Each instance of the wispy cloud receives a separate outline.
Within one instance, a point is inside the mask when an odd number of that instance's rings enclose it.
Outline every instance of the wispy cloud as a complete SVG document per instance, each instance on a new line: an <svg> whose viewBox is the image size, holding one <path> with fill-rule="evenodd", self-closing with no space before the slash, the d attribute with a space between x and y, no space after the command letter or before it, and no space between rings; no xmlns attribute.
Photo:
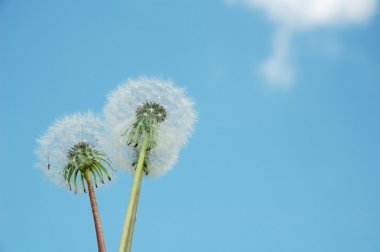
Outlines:
<svg viewBox="0 0 380 252"><path fill-rule="evenodd" d="M291 42L292 38L296 33L321 27L336 27L349 25L366 23L372 17L376 10L377 4L377 0L226 0L230 4L240 4L253 9L260 9L264 11L269 19L277 24L277 30L274 35L272 53L269 57L263 64L261 68L261 72L269 83L277 86L290 87L295 81L295 72L292 66L289 62L289 54L291 47Z"/></svg>

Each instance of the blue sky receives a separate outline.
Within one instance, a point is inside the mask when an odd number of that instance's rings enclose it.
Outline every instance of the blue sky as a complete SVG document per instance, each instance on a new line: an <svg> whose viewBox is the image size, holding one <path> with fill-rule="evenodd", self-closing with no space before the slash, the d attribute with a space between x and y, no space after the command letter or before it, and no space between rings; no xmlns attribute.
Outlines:
<svg viewBox="0 0 380 252"><path fill-rule="evenodd" d="M176 167L162 178L143 181L133 246L134 251L188 252L232 251L289 252L380 252L380 49L378 39L380 31L380 17L375 10L363 22L345 22L341 26L329 25L330 19L294 32L287 43L286 61L296 77L285 85L271 83L260 71L263 64L273 53L273 40L282 23L273 22L263 7L248 8L243 4L233 4L220 1L180 1L168 0L146 1L17 1L1 0L0 5L0 145L2 178L0 184L0 252L36 251L96 251L96 242L88 195L75 195L46 181L38 169L34 169L36 140L58 117L78 111L101 111L107 94L126 78L147 75L169 78L186 89L195 100L199 118L194 135L182 151ZM132 178L119 169L117 178L107 188L96 190L108 251L117 250Z"/></svg>

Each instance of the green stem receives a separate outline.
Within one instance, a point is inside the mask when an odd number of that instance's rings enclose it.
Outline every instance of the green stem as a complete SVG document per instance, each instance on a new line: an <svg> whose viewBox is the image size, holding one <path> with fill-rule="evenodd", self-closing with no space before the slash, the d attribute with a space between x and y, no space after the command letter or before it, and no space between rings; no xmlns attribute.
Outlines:
<svg viewBox="0 0 380 252"><path fill-rule="evenodd" d="M149 135L145 135L142 146L140 152L138 161L137 166L134 177L131 191L127 210L121 238L118 252L130 252L131 248L134 226L136 218L136 215L139 197L142 178L143 167L145 159L147 146L149 141Z"/></svg>
<svg viewBox="0 0 380 252"><path fill-rule="evenodd" d="M88 190L94 221L96 233L98 247L98 251L101 252L106 252L106 249L104 237L102 228L100 215L98 209L95 195L94 190L92 185L92 181L90 172L87 170L84 175L85 179L87 183Z"/></svg>

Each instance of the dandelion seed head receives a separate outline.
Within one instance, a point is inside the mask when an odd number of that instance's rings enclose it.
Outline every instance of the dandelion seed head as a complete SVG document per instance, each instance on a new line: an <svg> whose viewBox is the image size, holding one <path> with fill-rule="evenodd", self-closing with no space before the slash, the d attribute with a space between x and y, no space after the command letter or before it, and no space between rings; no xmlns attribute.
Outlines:
<svg viewBox="0 0 380 252"><path fill-rule="evenodd" d="M85 153L104 153L104 130L102 121L92 113L88 112L89 113L79 113L64 117L56 121L53 125L49 127L46 133L37 140L38 144L36 152L38 159L36 166L42 171L49 180L61 186L69 188L69 183L65 180L64 171L65 167L70 163L83 170L85 168L80 165L87 165L85 164L79 164L76 157Z"/></svg>
<svg viewBox="0 0 380 252"><path fill-rule="evenodd" d="M162 175L174 165L177 159L180 148L186 143L192 132L194 123L196 119L196 114L192 100L186 96L185 90L174 86L172 82L154 78L143 77L136 79L130 79L121 85L108 96L108 101L104 109L105 119L105 126L110 134L108 138L108 148L111 156L116 165L124 168L129 172L133 174L135 170L132 164L134 163L138 154L138 148L133 145L128 147L128 134L125 132L136 122L136 118L154 118L156 134L152 149L148 151L146 161L149 171L148 176L157 176ZM137 142L142 140L134 138Z"/></svg>

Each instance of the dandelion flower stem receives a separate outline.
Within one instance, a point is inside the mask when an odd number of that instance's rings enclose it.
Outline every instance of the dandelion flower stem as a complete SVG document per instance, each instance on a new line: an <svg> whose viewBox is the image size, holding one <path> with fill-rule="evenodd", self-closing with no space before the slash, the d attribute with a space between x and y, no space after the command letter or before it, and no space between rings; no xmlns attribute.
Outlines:
<svg viewBox="0 0 380 252"><path fill-rule="evenodd" d="M143 167L145 159L146 151L150 137L147 133L144 138L140 152L137 166L133 181L132 187L131 191L127 210L121 238L118 252L130 252L131 248L134 226L135 222L138 203L140 192L141 183L142 179Z"/></svg>
<svg viewBox="0 0 380 252"><path fill-rule="evenodd" d="M84 175L85 175L85 179L87 183L88 191L90 199L91 205L94 221L97 239L98 249L99 252L106 252L106 249L104 237L102 228L100 215L98 209L95 195L92 183L91 175L89 170L87 170Z"/></svg>

